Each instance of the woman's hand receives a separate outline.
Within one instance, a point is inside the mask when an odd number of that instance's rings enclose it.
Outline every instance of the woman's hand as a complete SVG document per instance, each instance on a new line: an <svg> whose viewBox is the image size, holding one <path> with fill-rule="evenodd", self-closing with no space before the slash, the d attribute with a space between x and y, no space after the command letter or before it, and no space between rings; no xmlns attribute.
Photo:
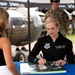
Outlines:
<svg viewBox="0 0 75 75"><path fill-rule="evenodd" d="M66 62L65 60L61 60L61 59L52 63L56 64L54 65L60 66L62 66L67 63Z"/></svg>
<svg viewBox="0 0 75 75"><path fill-rule="evenodd" d="M41 58L37 61L38 63L38 64L42 65L46 63L46 59L42 58Z"/></svg>

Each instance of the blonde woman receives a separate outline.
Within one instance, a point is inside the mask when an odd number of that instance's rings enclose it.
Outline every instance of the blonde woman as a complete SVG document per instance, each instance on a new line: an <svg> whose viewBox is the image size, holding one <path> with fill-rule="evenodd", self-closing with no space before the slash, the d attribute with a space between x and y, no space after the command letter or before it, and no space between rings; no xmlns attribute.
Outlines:
<svg viewBox="0 0 75 75"><path fill-rule="evenodd" d="M0 75L20 75L17 70L12 59L11 46L9 39L6 37L5 36L5 29L9 22L9 15L7 11L5 9L1 8L0 9Z"/></svg>
<svg viewBox="0 0 75 75"><path fill-rule="evenodd" d="M44 64L48 61L55 61L53 62L57 65L63 65L67 63L72 63L70 64L74 63L74 56L72 51L73 45L72 47L72 42L61 34L59 31L60 27L59 20L58 22L57 16L53 15L49 16L48 16L45 21L45 25L47 32L48 35L47 35L43 37L41 37L39 38L34 46L34 47L30 53L28 57L29 62L37 63L40 64ZM41 50L43 54L43 57L41 58L36 57L39 53ZM64 60L64 59L66 55L66 60Z"/></svg>

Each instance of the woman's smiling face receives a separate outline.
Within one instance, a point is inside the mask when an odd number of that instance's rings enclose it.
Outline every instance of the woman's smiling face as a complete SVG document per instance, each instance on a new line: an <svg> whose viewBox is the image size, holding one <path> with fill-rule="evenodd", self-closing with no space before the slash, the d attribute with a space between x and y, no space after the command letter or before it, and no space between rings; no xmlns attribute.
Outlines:
<svg viewBox="0 0 75 75"><path fill-rule="evenodd" d="M46 28L48 35L52 36L50 37L56 37L54 36L58 35L59 27L60 29L59 24L57 27L56 23L51 22L46 24Z"/></svg>

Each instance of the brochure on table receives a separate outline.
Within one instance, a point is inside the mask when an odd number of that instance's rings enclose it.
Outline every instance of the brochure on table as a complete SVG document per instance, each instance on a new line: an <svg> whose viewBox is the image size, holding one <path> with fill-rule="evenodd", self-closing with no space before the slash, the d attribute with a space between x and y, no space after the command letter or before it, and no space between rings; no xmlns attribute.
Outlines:
<svg viewBox="0 0 75 75"><path fill-rule="evenodd" d="M20 73L23 74L46 74L50 73L48 74L53 73L66 73L67 72L66 69L63 68L63 66L57 66L50 63L48 63L44 65L35 64L31 63L21 63L20 66Z"/></svg>

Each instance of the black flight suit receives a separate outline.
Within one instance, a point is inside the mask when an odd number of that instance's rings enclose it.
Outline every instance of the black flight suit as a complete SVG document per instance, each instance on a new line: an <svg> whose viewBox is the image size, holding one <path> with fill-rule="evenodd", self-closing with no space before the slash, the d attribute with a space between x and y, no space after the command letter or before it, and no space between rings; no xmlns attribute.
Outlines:
<svg viewBox="0 0 75 75"><path fill-rule="evenodd" d="M73 62L74 64L74 56L72 51L73 45L72 47L72 42L68 39L64 37L59 33L59 37L57 38L55 42L54 43L49 35L39 38L37 42L34 47L30 53L28 57L28 61L31 62L36 63L38 59L39 60L40 59L36 57L39 53L41 50L43 54L43 58L47 60L48 61L56 61L62 59L62 61L65 57L66 55L67 62L72 64Z"/></svg>

